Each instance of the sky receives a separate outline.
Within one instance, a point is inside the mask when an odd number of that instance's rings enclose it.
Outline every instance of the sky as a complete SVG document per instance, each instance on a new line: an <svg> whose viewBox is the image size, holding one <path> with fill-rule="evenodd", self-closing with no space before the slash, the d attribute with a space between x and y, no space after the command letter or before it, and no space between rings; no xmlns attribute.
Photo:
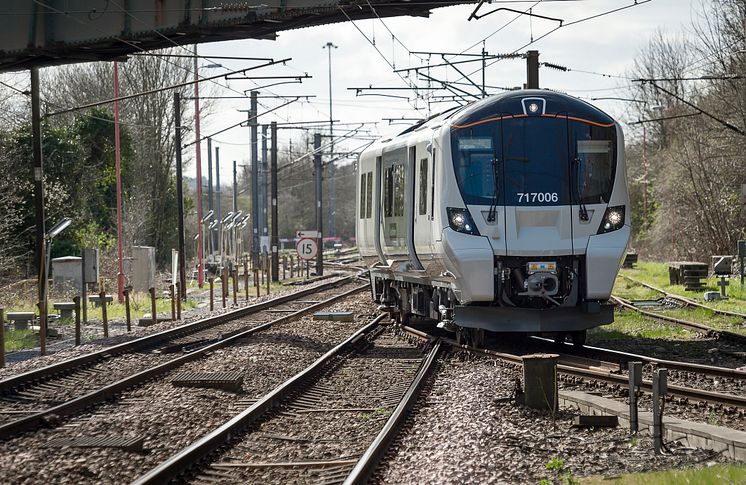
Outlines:
<svg viewBox="0 0 746 485"><path fill-rule="evenodd" d="M201 95L234 97L254 88L260 92L260 114L289 101L271 96L311 96L260 117L259 123L290 123L324 121L323 132L328 133L329 107L329 49L323 48L329 41L335 45L331 50L332 107L336 136L357 135L337 143L338 151L354 151L379 136L403 130L412 118L422 118L455 105L451 103L427 103L410 89L377 91L399 97L359 96L351 88L372 86L405 88L411 83L427 88L427 82L413 71L397 73L393 70L442 63L440 55L422 55L420 51L479 54L483 48L490 54L524 53L528 48L540 51L540 61L568 67L566 72L545 68L540 69L540 87L559 90L587 100L623 122L629 102L601 98L630 96L626 90L632 81L626 78L637 56L658 29L669 35L686 35L693 19L710 4L710 0L518 0L482 5L480 15L502 6L564 21L560 29L558 21L503 11L468 21L474 4L434 9L429 18L401 17L347 22L280 32L276 40L244 40L199 44L200 76L211 76L257 65L262 61L214 59L209 56L257 57L289 60L285 64L251 71L256 76L312 76L301 83L263 87L267 80L240 80L205 82L200 84ZM239 126L213 137L213 147L220 147L220 178L223 185L230 184L233 159L241 166L249 163L249 128ZM210 135L247 118L248 99L212 99L209 111L201 118L201 135ZM485 75L487 86L514 87L524 84L527 70L524 59L489 60ZM292 144L295 160L308 152L304 138L309 132L281 128L279 135L281 148ZM450 68L432 68L428 74L442 80L466 82L462 75ZM194 144L184 151L185 175L195 177L196 170ZM458 65L473 82L481 83L480 62ZM201 143L203 173L207 164L207 143ZM419 94L450 95L449 91L423 91ZM186 133L184 143L194 141L192 129ZM584 21L580 20L617 9L621 10ZM304 158L297 165L308 166L309 158ZM476 88L458 85L475 93ZM451 61L467 58L448 56ZM386 118L400 119L391 124ZM182 53L191 52L191 44ZM487 89L492 94L501 90Z"/></svg>
<svg viewBox="0 0 746 485"><path fill-rule="evenodd" d="M571 68L567 73L542 67L539 86L563 91L588 100L614 117L624 117L627 102L590 98L625 97L630 80L623 78L632 67L635 58L658 29L672 35L686 35L692 20L708 4L707 0L653 0L636 6L590 20L563 27L540 39L560 22L503 11L476 20L466 21L475 5L467 5L435 9L429 18L400 17L348 22L281 32L276 41L244 40L199 45L200 66L219 63L224 67L201 68L201 75L211 75L256 64L252 62L209 59L209 56L253 56L277 59L292 58L285 66L254 71L258 75L311 75L300 84L285 84L258 90L263 95L313 95L307 102L297 102L259 119L260 123L329 120L329 86L327 41L338 47L331 49L333 116L335 120L335 135L346 134L360 122L379 122L364 126L376 135L404 129L405 120L391 126L384 118L421 118L429 113L427 103L415 100L412 90L384 92L411 99L395 99L377 96L356 96L353 87L406 87L408 82L392 71L392 65L399 69L427 64L429 57L411 52L480 53L485 39L484 49L490 54L524 52L530 48L540 51L540 60ZM549 1L483 5L481 13L503 6L523 11L531 7L534 14L563 19L564 24L636 3L632 0ZM236 128L215 136L213 146L220 146L221 180L229 180L232 160L244 165L249 158L248 128ZM201 121L202 135L207 135L245 119L248 103L240 99L215 100L210 114ZM505 87L521 86L525 82L526 68L524 59L505 59L486 67L486 85ZM300 130L280 130L280 146L287 146L291 140L299 157L306 149ZM462 77L453 69L433 68L430 76L452 81ZM238 93L210 83L202 88L214 95L234 95ZM250 81L229 81L229 87L240 92L258 87ZM260 113L285 101L277 99L261 99ZM341 143L348 150L353 150L369 140L359 139ZM460 65L466 75L479 69L479 62ZM454 104L435 103L430 106L431 115ZM430 56L429 64L442 63L442 58ZM192 162L187 169L187 174L194 174L196 166ZM480 70L470 78L481 84ZM206 158L206 145L202 143L202 156ZM418 86L426 86L426 81L418 80ZM451 93L440 91L434 94L446 95ZM410 81L417 76L412 71Z"/></svg>

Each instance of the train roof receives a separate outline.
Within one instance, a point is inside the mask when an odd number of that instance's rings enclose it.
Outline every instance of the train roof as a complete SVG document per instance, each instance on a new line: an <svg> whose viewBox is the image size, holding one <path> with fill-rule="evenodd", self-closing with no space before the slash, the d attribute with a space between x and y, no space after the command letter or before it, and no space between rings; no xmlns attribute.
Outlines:
<svg viewBox="0 0 746 485"><path fill-rule="evenodd" d="M401 132L398 136L404 135L422 128L439 126L446 122L456 128L463 128L484 122L508 118L536 115L548 116L582 121L595 125L606 127L615 125L615 120L607 114L594 106L582 100L565 94L547 90L532 89L512 91L495 95L476 101L465 106L457 107L435 115L412 126Z"/></svg>

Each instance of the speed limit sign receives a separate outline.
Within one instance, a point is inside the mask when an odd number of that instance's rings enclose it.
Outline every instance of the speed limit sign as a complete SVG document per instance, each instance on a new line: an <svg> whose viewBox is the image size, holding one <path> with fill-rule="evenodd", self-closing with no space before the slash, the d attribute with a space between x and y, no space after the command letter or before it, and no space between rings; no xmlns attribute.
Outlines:
<svg viewBox="0 0 746 485"><path fill-rule="evenodd" d="M296 245L296 250L300 258L306 260L310 260L315 258L318 251L318 247L317 242L313 239L308 238L300 239Z"/></svg>

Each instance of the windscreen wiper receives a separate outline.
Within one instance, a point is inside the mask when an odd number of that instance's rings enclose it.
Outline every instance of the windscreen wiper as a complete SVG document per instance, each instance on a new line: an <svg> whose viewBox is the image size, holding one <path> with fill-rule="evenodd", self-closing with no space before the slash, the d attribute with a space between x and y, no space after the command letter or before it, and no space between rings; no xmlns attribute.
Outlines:
<svg viewBox="0 0 746 485"><path fill-rule="evenodd" d="M573 176L573 180L575 184L575 194L577 198L579 206L579 217L581 221L587 222L589 219L587 209L583 200L579 180L578 180L580 173L580 159L576 156L573 161L574 167Z"/></svg>

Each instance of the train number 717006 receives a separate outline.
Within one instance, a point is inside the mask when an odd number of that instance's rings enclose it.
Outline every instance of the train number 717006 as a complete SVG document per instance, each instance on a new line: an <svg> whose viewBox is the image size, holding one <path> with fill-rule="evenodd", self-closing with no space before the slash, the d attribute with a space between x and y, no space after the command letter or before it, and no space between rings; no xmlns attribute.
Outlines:
<svg viewBox="0 0 746 485"><path fill-rule="evenodd" d="M554 202L555 203L559 201L558 193L554 192L554 193L535 192L527 193L517 192L518 199L518 203L524 202L529 203L539 202L540 203Z"/></svg>

